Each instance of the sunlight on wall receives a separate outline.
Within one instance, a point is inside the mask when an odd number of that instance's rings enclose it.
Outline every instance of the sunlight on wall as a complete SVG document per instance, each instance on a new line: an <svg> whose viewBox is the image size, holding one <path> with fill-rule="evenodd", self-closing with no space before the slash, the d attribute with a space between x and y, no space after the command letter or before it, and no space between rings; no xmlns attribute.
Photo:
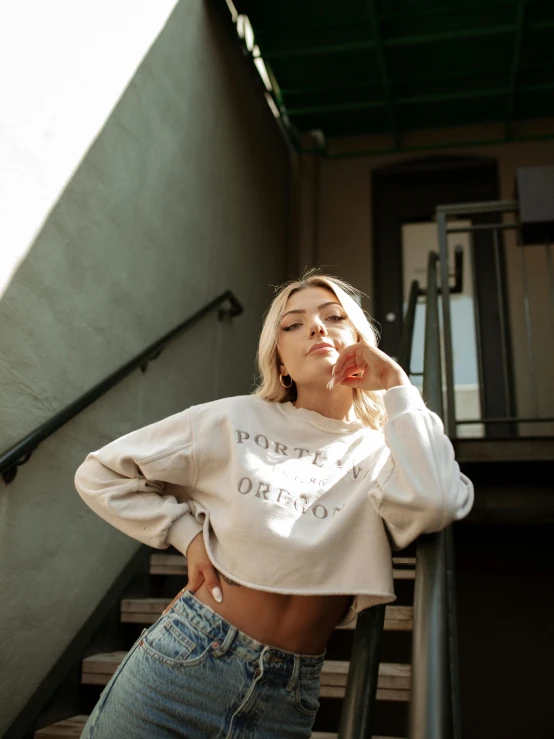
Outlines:
<svg viewBox="0 0 554 739"><path fill-rule="evenodd" d="M77 3L72 0L20 0L0 5L0 67L3 71L0 95L0 298L52 208L86 152L101 129L137 68L166 22L178 0L98 0L94 3Z"/></svg>

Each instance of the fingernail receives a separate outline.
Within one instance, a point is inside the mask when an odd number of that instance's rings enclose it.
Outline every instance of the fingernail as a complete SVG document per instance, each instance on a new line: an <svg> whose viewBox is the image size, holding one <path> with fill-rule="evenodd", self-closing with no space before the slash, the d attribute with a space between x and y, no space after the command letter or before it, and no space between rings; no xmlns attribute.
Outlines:
<svg viewBox="0 0 554 739"><path fill-rule="evenodd" d="M218 603L222 603L222 593L220 587L216 587L212 589L212 594L214 598Z"/></svg>

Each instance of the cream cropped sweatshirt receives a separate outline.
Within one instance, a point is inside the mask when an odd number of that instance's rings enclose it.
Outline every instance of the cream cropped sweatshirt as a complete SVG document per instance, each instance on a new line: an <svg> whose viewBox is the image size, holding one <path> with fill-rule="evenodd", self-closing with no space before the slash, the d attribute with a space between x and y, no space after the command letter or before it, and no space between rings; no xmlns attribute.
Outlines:
<svg viewBox="0 0 554 739"><path fill-rule="evenodd" d="M439 416L427 409L416 386L408 385L391 388L384 395L388 419L383 431L373 430L356 421L340 421L285 403L266 401L255 395L236 396L196 405L117 439L88 455L75 474L75 487L90 509L116 528L150 547L165 549L171 544L185 555L191 540L201 531L212 564L227 577L250 588L286 594L352 594L354 600L339 625L345 625L355 619L358 612L370 606L394 601L391 548L402 549L423 533L436 532L470 513L474 497L472 483L460 470Z"/></svg>

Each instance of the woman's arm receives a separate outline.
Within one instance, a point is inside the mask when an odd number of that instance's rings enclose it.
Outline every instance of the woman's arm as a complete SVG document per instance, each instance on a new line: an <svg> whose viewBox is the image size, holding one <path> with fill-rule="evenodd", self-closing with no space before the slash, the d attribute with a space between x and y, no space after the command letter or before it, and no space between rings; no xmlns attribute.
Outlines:
<svg viewBox="0 0 554 739"><path fill-rule="evenodd" d="M439 531L455 521L466 517L473 505L474 491L471 481L461 472L455 459L453 445L445 434L442 422L438 416L427 408L417 388L409 383L388 389L384 396L388 419L384 429L386 449L381 458L375 486L370 489L369 493L391 536L394 547L400 549L406 547L421 534Z"/></svg>
<svg viewBox="0 0 554 739"><path fill-rule="evenodd" d="M171 544L184 554L193 538L202 530L202 524L196 521L187 502L178 502L177 495L182 499L188 491L194 490L198 474L193 439L191 413L188 409L132 432L115 440L98 450L90 453L76 471L74 482L77 491L88 506L102 518L116 528L143 543L156 548L165 549Z"/></svg>
<svg viewBox="0 0 554 739"><path fill-rule="evenodd" d="M393 359L376 347L362 341L348 347L341 352L333 369L333 376L328 386L341 385L368 391L385 391L384 398L388 419L384 429L386 446L379 460L376 484L369 493L391 536L394 548L402 549L423 533L439 531L454 521L465 517L473 507L474 491L472 483L460 470L454 458L454 450L439 417L426 407L417 388L412 385L407 375Z"/></svg>

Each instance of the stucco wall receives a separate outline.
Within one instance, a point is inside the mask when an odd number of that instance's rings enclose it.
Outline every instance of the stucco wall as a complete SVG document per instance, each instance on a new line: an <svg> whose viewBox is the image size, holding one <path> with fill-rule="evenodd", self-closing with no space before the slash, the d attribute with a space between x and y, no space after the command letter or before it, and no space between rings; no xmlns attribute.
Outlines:
<svg viewBox="0 0 554 739"><path fill-rule="evenodd" d="M204 2L180 1L59 200L7 288L0 303L0 449L6 449L228 287L245 305L245 314L230 325L220 324L212 314L168 348L146 373L136 372L41 445L11 485L0 487L0 645L0 735L7 728L139 544L92 514L73 488L73 474L88 453L120 435L202 401L251 391L258 332L275 284L286 278L287 217L291 166L289 155L259 86L256 73Z"/></svg>

